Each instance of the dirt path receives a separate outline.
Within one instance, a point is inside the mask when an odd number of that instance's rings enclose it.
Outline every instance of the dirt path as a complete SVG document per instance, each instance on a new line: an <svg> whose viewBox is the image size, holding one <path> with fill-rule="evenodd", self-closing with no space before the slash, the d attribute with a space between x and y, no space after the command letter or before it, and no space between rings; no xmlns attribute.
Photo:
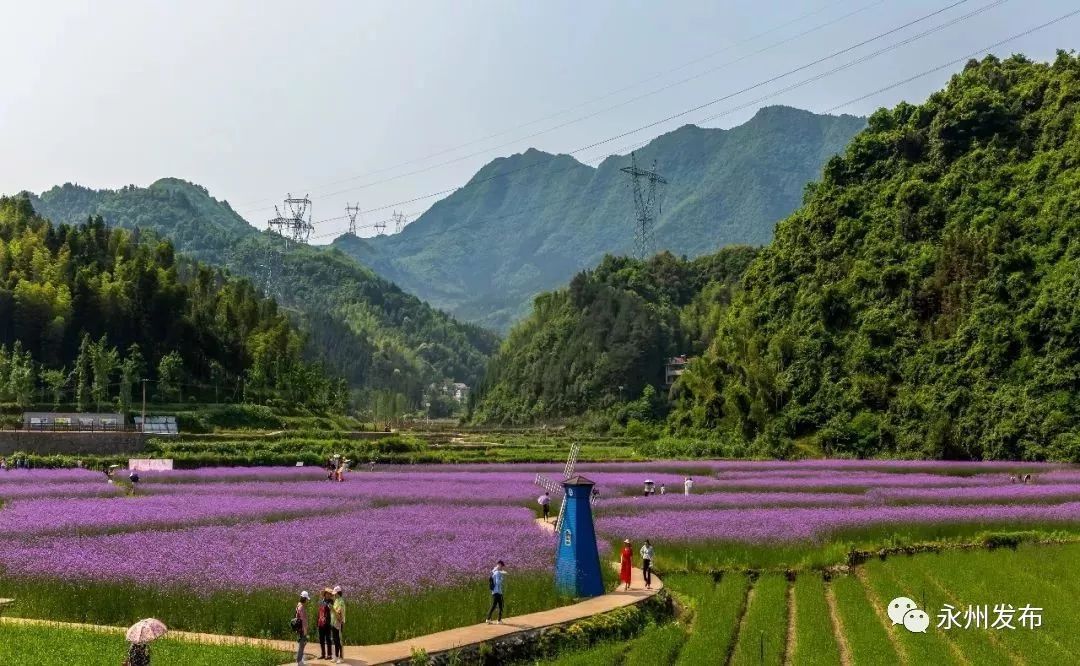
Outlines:
<svg viewBox="0 0 1080 666"><path fill-rule="evenodd" d="M794 589L795 585L794 580L789 580L786 594L787 616L787 631L783 658L781 663L791 665L796 645L796 632L797 612Z"/></svg>
<svg viewBox="0 0 1080 666"><path fill-rule="evenodd" d="M832 624L835 638L839 649L842 666L852 666L852 659L850 648L847 643L843 623L838 612L835 596L829 583L826 583L825 590L825 596L829 612L829 616Z"/></svg>
<svg viewBox="0 0 1080 666"><path fill-rule="evenodd" d="M475 624L388 644L361 646L344 646L344 663L354 665L384 664L410 659L415 651L424 650L429 655L465 647L527 631L574 622L595 615L642 602L658 593L663 587L663 582L654 574L652 578L653 589L645 590L642 571L636 567L632 571L632 582L630 591L615 591L570 605L529 614L504 618L502 625ZM295 653L296 641L275 640L177 631L170 631L167 635L172 638L193 642L227 645L251 645ZM126 632L126 628L111 626L56 622L45 620L3 617L1 623L55 626L118 633ZM333 662L317 659L318 643L309 641L306 651L306 661L311 664L328 664ZM537 524L553 533L553 526L538 519Z"/></svg>
<svg viewBox="0 0 1080 666"><path fill-rule="evenodd" d="M726 664L731 664L733 660L740 639L744 631L746 619L747 611L754 598L756 591L756 580L751 580L741 606L735 632L729 647L728 653L724 662Z"/></svg>
<svg viewBox="0 0 1080 666"><path fill-rule="evenodd" d="M855 569L855 576L860 583L866 597L874 611L899 659L902 664L910 664L910 657L904 644L897 638L895 626L886 614L887 603L879 598L871 586L866 573L864 569L860 567Z"/></svg>

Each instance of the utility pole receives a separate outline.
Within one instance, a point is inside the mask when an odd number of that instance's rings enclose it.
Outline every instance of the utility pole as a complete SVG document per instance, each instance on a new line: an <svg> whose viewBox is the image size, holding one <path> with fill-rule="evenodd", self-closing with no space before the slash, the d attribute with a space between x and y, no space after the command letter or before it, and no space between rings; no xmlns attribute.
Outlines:
<svg viewBox="0 0 1080 666"><path fill-rule="evenodd" d="M653 249L653 225L660 212L660 202L664 188L669 182L657 172L655 160L651 171L637 167L636 154L631 152L631 165L620 169L630 177L636 216L635 233L635 251L637 258L644 260L651 256Z"/></svg>
<svg viewBox="0 0 1080 666"><path fill-rule="evenodd" d="M357 226L356 222L360 212L359 204L353 205L346 204L346 212L349 219L349 233L355 236L357 235Z"/></svg>
<svg viewBox="0 0 1080 666"><path fill-rule="evenodd" d="M267 221L268 250L266 275L267 279L266 294L272 296L276 285L275 279L281 280L281 270L274 271L275 264L280 269L284 263L284 256L288 253L290 241L295 244L307 244L314 229L311 219L311 201L309 197L292 197L291 192L284 200L285 214L275 205L275 217ZM283 247L279 252L275 251L274 238L275 233L283 239Z"/></svg>

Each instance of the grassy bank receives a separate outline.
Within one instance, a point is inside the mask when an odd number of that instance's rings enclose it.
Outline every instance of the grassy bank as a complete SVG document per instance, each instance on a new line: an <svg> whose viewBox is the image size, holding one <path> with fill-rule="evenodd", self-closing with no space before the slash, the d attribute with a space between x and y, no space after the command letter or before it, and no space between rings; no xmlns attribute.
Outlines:
<svg viewBox="0 0 1080 666"><path fill-rule="evenodd" d="M35 626L0 623L0 664L32 664L36 666L96 666L120 664L125 660L128 645L122 634L53 626ZM244 646L207 645L178 641L166 637L154 642L151 647L152 663L156 666L217 666L225 663L231 666L275 666L289 660L290 654L258 647Z"/></svg>

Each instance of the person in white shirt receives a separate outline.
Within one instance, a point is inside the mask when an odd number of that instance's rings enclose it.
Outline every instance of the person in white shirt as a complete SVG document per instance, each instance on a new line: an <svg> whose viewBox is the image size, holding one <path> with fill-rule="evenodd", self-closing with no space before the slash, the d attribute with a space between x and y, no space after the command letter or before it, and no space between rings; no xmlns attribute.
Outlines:
<svg viewBox="0 0 1080 666"><path fill-rule="evenodd" d="M659 494L662 496L666 494L666 488L664 484L660 484Z"/></svg>
<svg viewBox="0 0 1080 666"><path fill-rule="evenodd" d="M542 508L543 515L543 519L546 523L548 521L550 513L550 494L546 492L538 498L538 502Z"/></svg>
<svg viewBox="0 0 1080 666"><path fill-rule="evenodd" d="M693 485L693 481L691 477L687 476L684 482L684 495L690 496Z"/></svg>
<svg viewBox="0 0 1080 666"><path fill-rule="evenodd" d="M643 563L642 570L646 589L651 589L651 566L654 554L654 550L649 540L645 540L644 544L640 550L640 554Z"/></svg>
<svg viewBox="0 0 1080 666"><path fill-rule="evenodd" d="M492 598L492 603L487 616L486 623L490 624L492 614L498 607L498 616L495 624L501 624L504 607L504 578L506 574L503 561L499 560L491 572L490 581L490 586Z"/></svg>

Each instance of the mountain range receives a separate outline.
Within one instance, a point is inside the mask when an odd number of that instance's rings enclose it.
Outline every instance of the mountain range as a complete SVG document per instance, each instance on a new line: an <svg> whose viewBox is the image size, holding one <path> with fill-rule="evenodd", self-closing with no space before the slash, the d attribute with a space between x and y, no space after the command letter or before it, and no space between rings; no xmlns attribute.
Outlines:
<svg viewBox="0 0 1080 666"><path fill-rule="evenodd" d="M144 187L129 186L114 190L95 190L68 183L29 198L36 212L57 223L79 224L99 215L110 226L142 229L171 239L180 252L247 278L266 289L266 263L273 258L275 274L270 293L308 333L309 354L318 357L358 388L377 388L407 395L418 405L427 386L436 381L455 380L472 384L478 379L497 341L494 335L478 327L462 323L420 301L333 248L292 244L288 252L282 252L282 239L254 229L227 204L211 197L205 187L170 177Z"/></svg>
<svg viewBox="0 0 1080 666"><path fill-rule="evenodd" d="M635 212L628 177L619 170L630 163L629 156L613 155L592 168L569 155L555 155L533 149L488 163L464 186L436 204L397 234L367 238L344 235L334 245L411 293L459 318L503 332L526 314L536 293L565 285L576 272L596 265L605 254L630 254L634 247ZM653 163L668 182L654 228L654 249L697 257L728 245L761 245L771 240L774 224L799 206L805 185L819 176L826 160L843 150L853 135L866 125L863 117L821 115L784 106L763 107L745 124L726 130L688 125L658 137L635 152L639 167L650 168Z"/></svg>

